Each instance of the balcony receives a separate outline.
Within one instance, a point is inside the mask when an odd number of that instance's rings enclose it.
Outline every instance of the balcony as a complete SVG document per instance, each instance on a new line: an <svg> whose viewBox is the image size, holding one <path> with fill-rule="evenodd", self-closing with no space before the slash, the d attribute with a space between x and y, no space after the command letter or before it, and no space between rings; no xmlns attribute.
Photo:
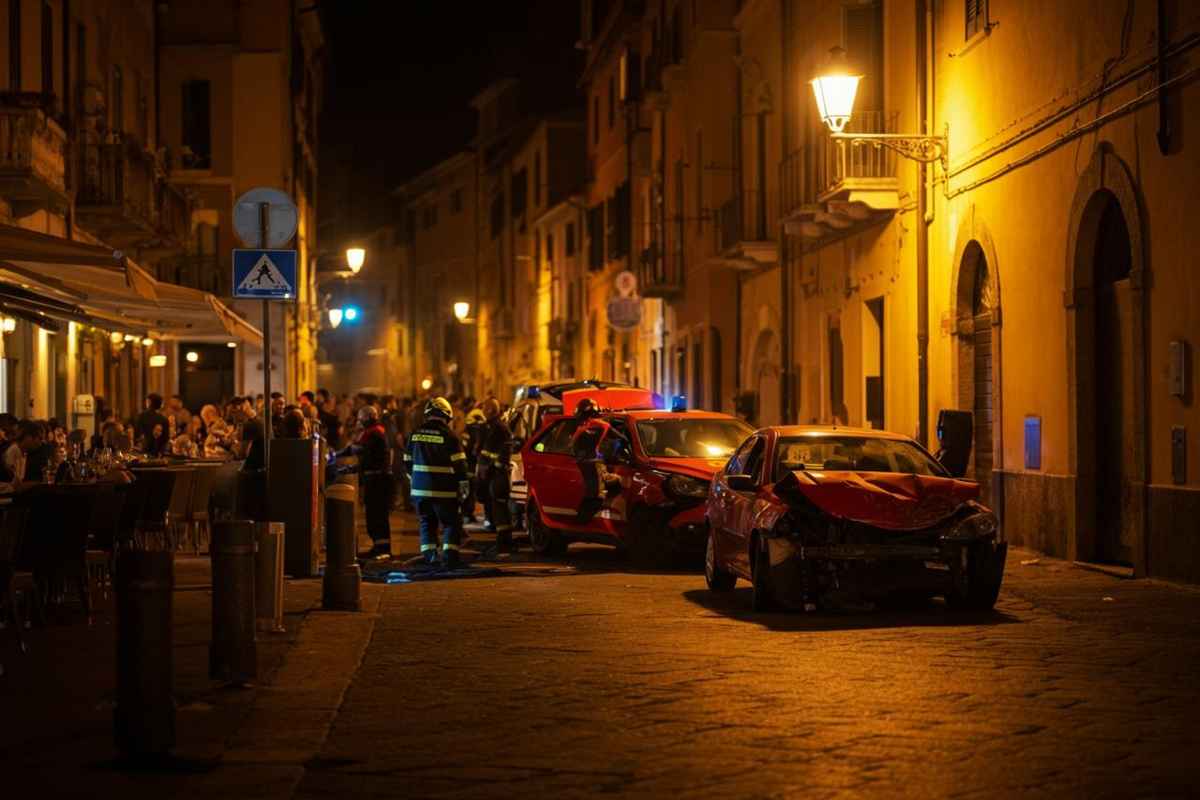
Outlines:
<svg viewBox="0 0 1200 800"><path fill-rule="evenodd" d="M0 197L11 204L15 216L22 217L40 210L49 210L60 213L66 209L68 202L65 179L67 138L61 127L43 111L44 98L41 94L23 93L0 93Z"/></svg>
<svg viewBox="0 0 1200 800"><path fill-rule="evenodd" d="M154 157L131 143L118 142L108 143L87 142L83 146L83 163L82 178L76 204L77 219L81 225L115 246L129 249L155 238L158 226L158 172Z"/></svg>
<svg viewBox="0 0 1200 800"><path fill-rule="evenodd" d="M721 262L733 268L751 270L778 263L778 244L771 235L770 220L777 218L777 213L773 207L775 203L769 192L757 189L736 193L716 210L715 217L718 255Z"/></svg>
<svg viewBox="0 0 1200 800"><path fill-rule="evenodd" d="M899 207L898 154L886 148L867 145L852 147L848 142L835 140L826 133L818 139L813 150L801 149L789 154L780 164L781 216L786 234L801 237L805 249L816 249L890 219ZM860 112L854 114L846 126L844 133L889 133L895 131L898 113Z"/></svg>
<svg viewBox="0 0 1200 800"><path fill-rule="evenodd" d="M641 296L655 298L673 298L682 293L684 281L682 251L677 250L669 253L662 253L657 245L653 243L643 250L637 264L638 289Z"/></svg>

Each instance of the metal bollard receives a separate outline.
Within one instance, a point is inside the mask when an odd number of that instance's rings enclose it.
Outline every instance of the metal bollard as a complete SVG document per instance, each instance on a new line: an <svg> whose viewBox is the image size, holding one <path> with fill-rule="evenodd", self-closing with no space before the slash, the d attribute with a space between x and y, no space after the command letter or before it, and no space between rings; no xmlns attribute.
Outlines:
<svg viewBox="0 0 1200 800"><path fill-rule="evenodd" d="M255 639L255 524L244 519L214 523L210 548L212 563L212 638L209 655L210 675L212 679L240 683L257 679L257 657Z"/></svg>
<svg viewBox="0 0 1200 800"><path fill-rule="evenodd" d="M175 710L173 694L173 553L169 551L151 551L129 550L121 553L115 575L117 623L116 650L117 681L115 709L113 715L115 744L119 753L128 758L140 758L166 755L175 744Z"/></svg>
<svg viewBox="0 0 1200 800"><path fill-rule="evenodd" d="M322 605L325 610L357 611L361 609L361 570L357 561L357 535L355 525L355 510L356 490L352 485L339 483L327 487L325 503L326 538L326 565L323 578L322 593Z"/></svg>
<svg viewBox="0 0 1200 800"><path fill-rule="evenodd" d="M284 632L283 621L283 577L285 524L278 522L259 522L255 524L257 548L255 563L255 581L256 627L259 632Z"/></svg>

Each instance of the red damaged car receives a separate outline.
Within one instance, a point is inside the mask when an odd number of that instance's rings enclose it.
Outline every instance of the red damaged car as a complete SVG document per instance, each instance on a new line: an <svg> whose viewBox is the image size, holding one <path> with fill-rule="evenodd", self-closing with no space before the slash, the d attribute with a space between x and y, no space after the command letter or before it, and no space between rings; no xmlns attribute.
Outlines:
<svg viewBox="0 0 1200 800"><path fill-rule="evenodd" d="M880 431L824 426L786 426L761 429L744 442L714 479L705 510L709 527L705 561L706 582L712 591L731 591L739 577L752 582L754 610L782 607L811 610L864 601L873 603L943 596L952 607L992 609L998 595L1008 550L993 512L978 502L979 484L954 477L942 463L909 437ZM946 461L966 464L961 455Z"/></svg>
<svg viewBox="0 0 1200 800"><path fill-rule="evenodd" d="M538 553L562 553L572 541L601 542L627 549L636 562L647 565L661 564L676 555L702 552L705 540L704 506L714 472L722 468L735 448L754 430L730 415L700 411L641 410L606 411L602 416L620 436L622 446L606 458L608 471L620 477L620 492L606 500L602 509L589 519L580 513L585 490L580 469L572 453L572 439L580 423L574 416L550 417L542 429L524 444L521 453L528 490L528 529L531 547Z"/></svg>

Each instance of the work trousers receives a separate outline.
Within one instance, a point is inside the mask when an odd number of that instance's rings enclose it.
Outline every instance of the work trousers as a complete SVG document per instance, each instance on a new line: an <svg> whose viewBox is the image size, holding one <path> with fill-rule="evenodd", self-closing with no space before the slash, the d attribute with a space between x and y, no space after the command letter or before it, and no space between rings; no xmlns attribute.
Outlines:
<svg viewBox="0 0 1200 800"><path fill-rule="evenodd" d="M475 476L475 466L468 463L468 493L461 505L461 513L464 518L474 518L477 496L477 491L476 487L478 482Z"/></svg>
<svg viewBox="0 0 1200 800"><path fill-rule="evenodd" d="M509 506L510 490L508 464L502 464L492 468L489 482L488 491L490 511L489 518L494 524L497 535L497 544L503 547L511 546L513 526Z"/></svg>
<svg viewBox="0 0 1200 800"><path fill-rule="evenodd" d="M603 500L601 496L604 468L601 460L594 458L577 458L577 465L581 474L584 490L580 505L577 511L577 522L588 522L603 508Z"/></svg>
<svg viewBox="0 0 1200 800"><path fill-rule="evenodd" d="M462 524L458 500L447 499L415 498L419 521L420 548L422 555L427 563L435 563L437 554L439 526L442 532L442 549L447 563L457 562L462 534Z"/></svg>
<svg viewBox="0 0 1200 800"><path fill-rule="evenodd" d="M392 507L394 484L390 473L382 471L361 475L359 480L363 490L366 521L368 534L373 541L376 547L390 547L390 514Z"/></svg>

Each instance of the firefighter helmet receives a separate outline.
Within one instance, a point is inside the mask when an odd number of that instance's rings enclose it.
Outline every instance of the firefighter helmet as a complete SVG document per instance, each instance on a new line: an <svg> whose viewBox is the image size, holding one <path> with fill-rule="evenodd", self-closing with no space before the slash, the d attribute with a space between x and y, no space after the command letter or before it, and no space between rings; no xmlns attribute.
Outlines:
<svg viewBox="0 0 1200 800"><path fill-rule="evenodd" d="M451 419L453 415L453 411L449 402L443 397L439 396L431 399L425 404L424 413L424 417L439 417L447 421Z"/></svg>
<svg viewBox="0 0 1200 800"><path fill-rule="evenodd" d="M577 405L575 411L576 418L581 419L585 419L599 415L600 410L597 404L590 398L583 398Z"/></svg>

